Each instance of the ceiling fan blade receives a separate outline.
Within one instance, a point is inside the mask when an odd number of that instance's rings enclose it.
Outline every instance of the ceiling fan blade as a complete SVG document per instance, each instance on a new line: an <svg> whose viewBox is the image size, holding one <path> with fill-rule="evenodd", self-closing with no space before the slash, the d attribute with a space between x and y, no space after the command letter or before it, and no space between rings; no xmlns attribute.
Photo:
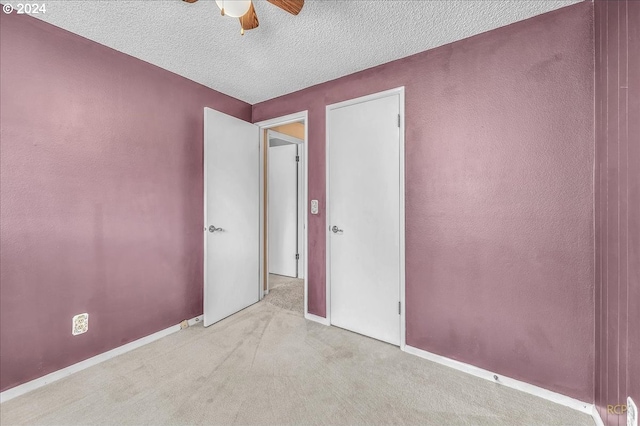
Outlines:
<svg viewBox="0 0 640 426"><path fill-rule="evenodd" d="M249 9L243 16L239 18L242 30L250 30L259 27L259 22L252 2Z"/></svg>
<svg viewBox="0 0 640 426"><path fill-rule="evenodd" d="M182 0L188 3L194 3L198 0Z"/></svg>
<svg viewBox="0 0 640 426"><path fill-rule="evenodd" d="M278 7L291 14L296 15L300 12L304 4L304 0L267 0L272 4Z"/></svg>

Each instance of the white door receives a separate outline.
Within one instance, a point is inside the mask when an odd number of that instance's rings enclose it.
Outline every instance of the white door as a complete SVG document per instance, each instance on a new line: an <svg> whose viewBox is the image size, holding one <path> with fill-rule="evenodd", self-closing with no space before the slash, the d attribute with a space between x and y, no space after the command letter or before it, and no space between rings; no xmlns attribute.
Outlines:
<svg viewBox="0 0 640 426"><path fill-rule="evenodd" d="M204 116L204 187L205 191L204 286L204 325L208 326L258 301L259 297L259 160L259 131L258 126L205 107Z"/></svg>
<svg viewBox="0 0 640 426"><path fill-rule="evenodd" d="M304 256L306 255L305 242L305 216L304 218L305 210L304 177L303 172L304 146L303 144L297 144L298 152L298 157L299 161L297 166L298 170L298 222L297 226L298 232L298 250L297 273L297 278L302 279L304 278Z"/></svg>
<svg viewBox="0 0 640 426"><path fill-rule="evenodd" d="M268 253L269 273L292 277L297 277L298 231L298 176L297 145L290 143L274 146L270 146L268 150L268 189L267 193L268 211Z"/></svg>
<svg viewBox="0 0 640 426"><path fill-rule="evenodd" d="M329 228L330 320L334 325L396 345L400 344L400 230L400 151L400 95L397 94L336 108L328 108L328 166Z"/></svg>

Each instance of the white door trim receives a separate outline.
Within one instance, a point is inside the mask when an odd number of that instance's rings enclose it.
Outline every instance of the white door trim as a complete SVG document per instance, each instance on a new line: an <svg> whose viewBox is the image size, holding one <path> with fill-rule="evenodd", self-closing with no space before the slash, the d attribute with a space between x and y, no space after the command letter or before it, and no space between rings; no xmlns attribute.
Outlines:
<svg viewBox="0 0 640 426"><path fill-rule="evenodd" d="M405 254L405 90L404 86L326 106L326 138L325 151L326 167L325 171L326 181L326 199L325 204L326 224L325 237L326 257L326 323L331 324L331 289L330 240L330 234L329 230L331 226L330 207L330 144L329 138L330 132L330 111L336 109L399 94L400 102L399 110L400 114L400 163L399 167L400 175L400 204L399 208L400 228L400 298L401 304L400 327L400 349L404 351L406 344L406 322L405 271L406 267Z"/></svg>
<svg viewBox="0 0 640 426"><path fill-rule="evenodd" d="M295 137L291 136L272 130L268 130L267 132L269 140L271 138L277 138L290 143L295 144L302 144L305 142L304 141Z"/></svg>
<svg viewBox="0 0 640 426"><path fill-rule="evenodd" d="M303 250L304 286L304 314L306 319L308 315L308 218L308 151L307 147L308 141L308 112L307 110L255 123L259 128L260 138L260 208L261 212L265 212L264 175L264 158L265 142L264 131L273 127L280 126L296 122L303 121L305 130L301 160L303 171L303 196L304 206L303 210L304 242L302 249ZM264 280L265 273L264 269L265 259L267 255L264 251L265 244L264 235L265 225L265 215L261 213L260 218L260 300L264 297Z"/></svg>

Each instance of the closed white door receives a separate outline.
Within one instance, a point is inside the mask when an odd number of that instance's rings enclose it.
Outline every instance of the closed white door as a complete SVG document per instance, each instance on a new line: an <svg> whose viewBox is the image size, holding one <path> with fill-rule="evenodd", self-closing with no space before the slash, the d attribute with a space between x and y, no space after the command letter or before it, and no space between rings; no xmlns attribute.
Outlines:
<svg viewBox="0 0 640 426"><path fill-rule="evenodd" d="M328 156L329 238L330 320L334 325L396 345L400 345L400 230L400 159L400 95L396 94L328 110Z"/></svg>
<svg viewBox="0 0 640 426"><path fill-rule="evenodd" d="M208 326L259 301L259 291L259 133L258 126L205 107L204 116L204 177L205 199L204 325Z"/></svg>
<svg viewBox="0 0 640 426"><path fill-rule="evenodd" d="M268 255L269 273L292 277L297 277L298 231L298 176L297 145L292 143L268 147L268 189L267 193L268 211Z"/></svg>

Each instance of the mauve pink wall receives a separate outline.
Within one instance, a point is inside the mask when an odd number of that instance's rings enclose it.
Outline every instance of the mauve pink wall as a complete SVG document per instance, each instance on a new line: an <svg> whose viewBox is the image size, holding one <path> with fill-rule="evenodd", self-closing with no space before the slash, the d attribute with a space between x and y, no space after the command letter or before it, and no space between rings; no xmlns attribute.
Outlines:
<svg viewBox="0 0 640 426"><path fill-rule="evenodd" d="M252 108L254 122L302 110L309 110L309 198L320 200L320 215L309 215L309 312L325 316L325 105L404 85L406 89L406 230L407 344L494 371L586 401L593 401L594 342L593 249L593 190L592 186L594 126L593 87L593 4L585 2L256 105Z"/></svg>
<svg viewBox="0 0 640 426"><path fill-rule="evenodd" d="M597 0L595 4L596 87L596 161L595 180L596 262L595 266L596 298L596 329L595 402L606 425L626 425L626 416L608 412L607 405L625 404L628 395L640 404L640 285L640 2L627 0L613 1Z"/></svg>
<svg viewBox="0 0 640 426"><path fill-rule="evenodd" d="M203 109L206 105L246 120L251 119L251 106L156 67L27 16L0 14L1 65L1 200L0 389L6 389L191 318L202 313ZM89 312L89 333L75 337L71 336L71 316L83 312Z"/></svg>

